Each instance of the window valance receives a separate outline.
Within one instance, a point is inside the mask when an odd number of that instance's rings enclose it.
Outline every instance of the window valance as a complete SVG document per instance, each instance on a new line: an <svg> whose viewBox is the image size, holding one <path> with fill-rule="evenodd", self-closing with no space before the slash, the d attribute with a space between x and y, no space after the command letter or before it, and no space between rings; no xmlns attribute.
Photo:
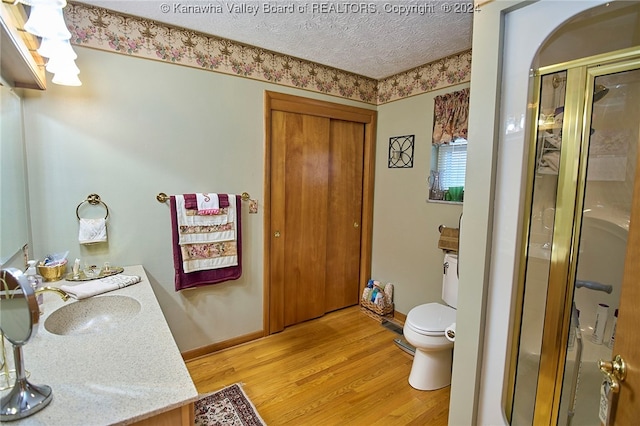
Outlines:
<svg viewBox="0 0 640 426"><path fill-rule="evenodd" d="M462 90L435 97L434 102L434 114L433 145L447 144L460 138L467 139L468 116L469 110L469 89L467 88Z"/></svg>

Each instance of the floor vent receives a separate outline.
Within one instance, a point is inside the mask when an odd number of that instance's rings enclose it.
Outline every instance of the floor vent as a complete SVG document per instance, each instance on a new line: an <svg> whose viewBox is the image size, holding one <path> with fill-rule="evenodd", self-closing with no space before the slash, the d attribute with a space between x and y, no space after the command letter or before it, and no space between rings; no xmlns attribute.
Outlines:
<svg viewBox="0 0 640 426"><path fill-rule="evenodd" d="M384 319L381 323L382 326L400 335L403 335L403 327L400 325L394 322Z"/></svg>

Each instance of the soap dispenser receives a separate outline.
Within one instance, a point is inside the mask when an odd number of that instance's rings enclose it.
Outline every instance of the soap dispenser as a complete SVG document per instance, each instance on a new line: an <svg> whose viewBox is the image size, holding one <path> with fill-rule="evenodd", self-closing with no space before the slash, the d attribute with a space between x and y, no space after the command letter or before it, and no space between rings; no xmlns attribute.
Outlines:
<svg viewBox="0 0 640 426"><path fill-rule="evenodd" d="M43 281L43 277L37 273L36 266L36 260L30 260L27 263L28 267L25 274L29 283L35 292L42 287ZM42 311L43 295L40 294L36 296L39 307L40 313L42 315Z"/></svg>

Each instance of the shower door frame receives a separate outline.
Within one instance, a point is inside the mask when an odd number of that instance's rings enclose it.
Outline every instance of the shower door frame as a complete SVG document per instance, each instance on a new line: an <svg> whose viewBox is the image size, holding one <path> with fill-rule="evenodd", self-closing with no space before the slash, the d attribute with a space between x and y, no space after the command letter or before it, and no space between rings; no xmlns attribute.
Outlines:
<svg viewBox="0 0 640 426"><path fill-rule="evenodd" d="M530 234L534 182L536 174L538 119L540 112L540 93L542 76L562 71L567 71L562 144L556 197L557 201L552 236L551 258L535 401L533 425L557 424L560 405L574 288L577 266L577 249L579 245L585 190L593 96L592 87L597 76L640 68L640 48L634 47L544 67L535 71L532 89L532 100L530 112L529 151L525 210L522 229L522 240L518 283L516 298L509 379L506 412L510 420L512 416L517 366Z"/></svg>

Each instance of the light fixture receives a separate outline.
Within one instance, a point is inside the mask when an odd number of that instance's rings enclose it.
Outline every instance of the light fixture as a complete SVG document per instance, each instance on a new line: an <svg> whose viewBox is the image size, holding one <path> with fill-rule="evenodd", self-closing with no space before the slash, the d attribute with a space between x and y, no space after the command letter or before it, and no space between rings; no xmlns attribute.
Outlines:
<svg viewBox="0 0 640 426"><path fill-rule="evenodd" d="M61 73L70 74L74 74L76 75L80 73L79 69L76 65L74 60L70 58L62 58L55 56L48 60L46 67L47 71L54 74Z"/></svg>
<svg viewBox="0 0 640 426"><path fill-rule="evenodd" d="M43 38L37 51L42 57L49 58L53 57L68 58L75 60L77 57L77 55L71 46L69 40L63 40L55 39Z"/></svg>
<svg viewBox="0 0 640 426"><path fill-rule="evenodd" d="M60 8L64 8L67 4L66 0L17 0L17 3L21 3L25 5L31 6L46 5L55 7Z"/></svg>
<svg viewBox="0 0 640 426"><path fill-rule="evenodd" d="M77 56L69 41L71 34L66 25L62 10L67 4L67 0L17 0L17 2L29 6L29 17L24 26L24 30L42 39L37 51L41 56L48 59L46 70L54 74L52 81L55 84L74 86L80 86L81 82L78 77L80 71L74 62Z"/></svg>
<svg viewBox="0 0 640 426"><path fill-rule="evenodd" d="M52 79L52 82L56 84L70 86L81 86L82 84L79 79L77 74L56 73Z"/></svg>
<svg viewBox="0 0 640 426"><path fill-rule="evenodd" d="M71 34L66 26L61 8L49 5L35 5L31 7L28 19L23 28L28 32L39 37L44 38L66 40L70 39Z"/></svg>

